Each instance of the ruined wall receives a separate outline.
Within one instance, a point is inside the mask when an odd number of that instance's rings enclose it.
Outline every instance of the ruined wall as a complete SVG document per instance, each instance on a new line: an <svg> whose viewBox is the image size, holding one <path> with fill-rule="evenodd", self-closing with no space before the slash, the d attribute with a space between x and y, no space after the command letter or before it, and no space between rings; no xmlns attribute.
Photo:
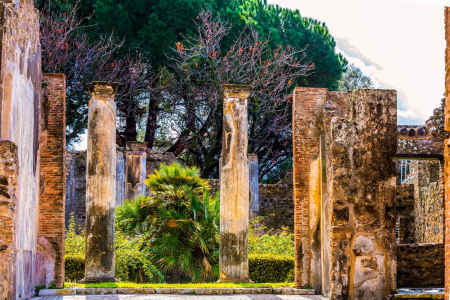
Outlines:
<svg viewBox="0 0 450 300"><path fill-rule="evenodd" d="M17 198L17 178L18 172L17 149L16 145L9 141L0 140L0 229L0 299L12 299L15 295L15 288L16 268L15 259L16 255L15 238L15 225Z"/></svg>
<svg viewBox="0 0 450 300"><path fill-rule="evenodd" d="M401 244L397 246L397 288L421 288L442 287L444 284L444 244Z"/></svg>
<svg viewBox="0 0 450 300"><path fill-rule="evenodd" d="M10 140L17 145L18 162L19 166L17 198L15 240L17 252L16 257L16 267L15 292L17 298L30 296L33 292L37 277L36 260L39 187L39 161L40 91L42 79L39 37L39 17L32 0L9 1L3 0L0 3L0 18L2 25L0 30L1 42L0 99L0 138Z"/></svg>
<svg viewBox="0 0 450 300"><path fill-rule="evenodd" d="M292 200L293 194L293 189L292 182L286 183L284 181L274 184L258 184L259 202L259 206L260 206L258 214L256 214L251 218L262 217L264 225L271 229L279 229L282 227L288 227L289 229L293 229L294 223L294 205ZM219 191L219 179L207 179L211 189L211 194L214 194Z"/></svg>
<svg viewBox="0 0 450 300"><path fill-rule="evenodd" d="M259 196L260 208L258 216L264 217L264 224L270 228L274 229L278 229L282 227L287 227L293 230L294 220L294 204L292 200L293 190L292 184L276 183L278 184L259 184Z"/></svg>
<svg viewBox="0 0 450 300"><path fill-rule="evenodd" d="M396 227L396 237L397 243L402 244L415 243L415 220L414 209L415 205L414 190L415 186L412 184L405 184L403 185L398 185L396 191L397 220Z"/></svg>
<svg viewBox="0 0 450 300"><path fill-rule="evenodd" d="M437 160L424 160L422 161L414 161L413 164L414 173L416 173L414 182L415 186L415 239L416 243L443 243L444 227L443 194L441 161Z"/></svg>
<svg viewBox="0 0 450 300"><path fill-rule="evenodd" d="M65 170L65 162L64 158L66 139L65 135L66 121L65 115L66 109L66 100L65 102L66 89L65 76L62 74L49 74L44 76L45 86L43 93L43 103L42 107L44 117L41 138L40 165L40 191L39 214L39 233L38 246L44 251L38 251L38 269L39 282L43 282L47 286L53 283L59 288L62 288L64 283L64 248L65 226L65 199L66 193ZM52 251L46 249L50 247Z"/></svg>
<svg viewBox="0 0 450 300"><path fill-rule="evenodd" d="M86 162L86 152L66 152L65 158L66 170L66 190L65 213L65 220L66 228L69 224L69 219L73 216L78 229L84 228L86 213Z"/></svg>
<svg viewBox="0 0 450 300"><path fill-rule="evenodd" d="M325 129L327 149L327 175L331 217L329 259L330 263L330 299L383 299L395 290L396 268L395 237L395 169L392 158L396 152L397 141L396 108L397 97L395 91L375 90L357 90L348 94L348 100L350 104L350 118L335 117L331 119L330 127Z"/></svg>

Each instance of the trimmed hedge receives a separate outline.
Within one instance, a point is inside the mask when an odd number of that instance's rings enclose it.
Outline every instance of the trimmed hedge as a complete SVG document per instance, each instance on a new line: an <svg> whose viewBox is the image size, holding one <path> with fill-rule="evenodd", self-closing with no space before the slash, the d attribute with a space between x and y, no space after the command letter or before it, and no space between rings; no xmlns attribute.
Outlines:
<svg viewBox="0 0 450 300"><path fill-rule="evenodd" d="M294 260L291 256L283 255L257 254L251 254L249 257L249 264L250 278L256 283L283 282L293 281ZM71 255L65 256L65 271L66 281L76 282L82 280L84 276L84 271L85 261L83 256Z"/></svg>
<svg viewBox="0 0 450 300"><path fill-rule="evenodd" d="M78 255L66 255L65 258L65 281L77 282L83 279L84 278L85 268L85 260L84 256Z"/></svg>
<svg viewBox="0 0 450 300"><path fill-rule="evenodd" d="M255 283L262 282L280 282L293 281L292 277L294 266L294 260L291 256L283 255L259 254L249 254L249 267L250 277Z"/></svg>

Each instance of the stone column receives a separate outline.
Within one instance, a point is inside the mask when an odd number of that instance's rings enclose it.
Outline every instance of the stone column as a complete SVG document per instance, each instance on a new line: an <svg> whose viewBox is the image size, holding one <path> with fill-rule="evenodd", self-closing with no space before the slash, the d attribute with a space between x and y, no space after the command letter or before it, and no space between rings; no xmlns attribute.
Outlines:
<svg viewBox="0 0 450 300"><path fill-rule="evenodd" d="M254 218L258 216L260 208L259 197L259 188L258 167L259 169L258 162L258 158L257 154L253 153L248 155L249 172L250 188L250 218Z"/></svg>
<svg viewBox="0 0 450 300"><path fill-rule="evenodd" d="M116 190L116 121L115 112L116 108L114 100L116 85L103 82L94 82L90 88L90 97L88 123L87 175L86 190L86 244L85 275L84 282L94 282L115 281L114 233Z"/></svg>
<svg viewBox="0 0 450 300"><path fill-rule="evenodd" d="M248 136L248 127L247 104L251 89L247 86L235 85L223 85L224 103L222 149L220 167L220 249L219 260L220 282L249 282L248 257L248 233L249 211L249 172L247 156Z"/></svg>
<svg viewBox="0 0 450 300"><path fill-rule="evenodd" d="M66 124L66 83L64 74L46 74L44 77L46 84L43 95L44 101L44 111L43 126L41 136L40 167L40 176L41 186L39 206L39 236L38 245L44 248L45 243L52 246L55 256L50 258L48 253L39 253L38 256L41 264L48 267L40 269L42 283L47 286L54 282L57 288L62 288L64 283L64 249L65 227L65 207L66 185L65 166Z"/></svg>
<svg viewBox="0 0 450 300"><path fill-rule="evenodd" d="M445 249L445 299L450 299L450 182L449 178L450 170L450 139L446 139L444 143L444 174L445 204L445 213L444 217L445 221L445 235L444 239ZM446 64L445 69L446 73L445 80L445 109L444 113L445 123L445 130L450 132L450 7L445 7L445 27L446 49Z"/></svg>
<svg viewBox="0 0 450 300"><path fill-rule="evenodd" d="M320 290L321 286L320 265L320 209L321 205L320 178L320 133L316 125L317 117L327 97L327 90L315 88L301 88L297 87L294 92L293 115L293 170L294 200L294 223L295 245L295 284L297 288L308 286ZM311 216L310 211L315 213Z"/></svg>
<svg viewBox="0 0 450 300"><path fill-rule="evenodd" d="M145 192L145 186L144 182L146 178L146 164L147 148L146 144L142 143L134 142L127 142L126 159L126 186L127 190L126 199L133 200L139 195L143 195Z"/></svg>

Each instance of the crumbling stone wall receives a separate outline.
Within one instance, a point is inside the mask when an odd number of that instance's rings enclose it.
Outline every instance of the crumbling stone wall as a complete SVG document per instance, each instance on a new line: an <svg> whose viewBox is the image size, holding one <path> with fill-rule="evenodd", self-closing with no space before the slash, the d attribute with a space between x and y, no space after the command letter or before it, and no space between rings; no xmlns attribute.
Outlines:
<svg viewBox="0 0 450 300"><path fill-rule="evenodd" d="M18 172L17 149L16 145L10 141L0 140L0 229L0 299L14 299L15 293L16 263L15 262L16 253L15 236L15 229L17 197L17 180Z"/></svg>
<svg viewBox="0 0 450 300"><path fill-rule="evenodd" d="M296 285L300 286L309 280L313 287L320 286L323 294L329 295L331 299L385 299L396 287L395 217L395 167L392 159L396 152L397 140L396 109L396 92L387 90L358 90L348 93L329 92L323 89L297 88L294 92L293 130L294 152L294 200L296 213L302 213L295 217L295 231L300 234L301 245L296 244L297 251L301 250L302 275L296 274Z"/></svg>
<svg viewBox="0 0 450 300"><path fill-rule="evenodd" d="M44 251L38 251L39 277L39 281L44 282L47 287L53 283L59 288L62 288L64 283L64 251L65 221L65 196L66 190L64 157L66 140L65 136L66 120L65 116L66 108L65 98L66 92L65 76L62 74L48 74L44 76L45 84L42 109L44 113L43 124L41 135L40 170L40 192L39 215L39 236L38 245ZM50 256L48 248L52 250L50 253L54 253L54 257Z"/></svg>
<svg viewBox="0 0 450 300"><path fill-rule="evenodd" d="M289 183L284 181L274 184L259 184L259 204L260 208L258 213L251 218L259 217L263 217L263 222L269 229L279 229L282 227L286 227L293 230L294 224L294 205L292 200L293 192L292 179ZM207 179L213 195L219 191L219 179Z"/></svg>
<svg viewBox="0 0 450 300"><path fill-rule="evenodd" d="M16 260L15 297L20 298L29 297L34 291L34 287L39 284L35 275L38 271L36 267L37 236L38 228L37 224L39 209L39 150L40 100L42 79L41 68L39 29L39 20L38 11L34 8L32 0L1 0L0 7L1 64L0 69L0 138L14 142L17 146L19 170L17 181L18 187L17 194L15 238L16 252Z"/></svg>
<svg viewBox="0 0 450 300"><path fill-rule="evenodd" d="M443 243L444 227L443 197L442 190L442 179L441 162L438 160L423 160L421 161L414 161L413 164L414 173L418 174L414 177L415 193L415 205L414 209L415 213L415 239L416 243Z"/></svg>
<svg viewBox="0 0 450 300"><path fill-rule="evenodd" d="M444 244L401 244L397 246L397 288L421 288L444 287Z"/></svg>
<svg viewBox="0 0 450 300"><path fill-rule="evenodd" d="M357 90L347 95L350 106L350 118L333 117L329 127L325 128L328 190L331 219L330 224L330 278L330 299L383 299L394 290L396 277L395 268L396 255L395 250L395 170L392 158L396 152L397 139L396 132L396 91L368 90Z"/></svg>
<svg viewBox="0 0 450 300"><path fill-rule="evenodd" d="M294 220L294 204L292 200L293 190L292 184L279 183L275 184L259 184L259 196L260 208L258 216L264 217L264 224L270 228L274 229L278 229L282 227L287 227L293 230Z"/></svg>
<svg viewBox="0 0 450 300"><path fill-rule="evenodd" d="M402 244L415 243L415 220L414 209L415 205L414 190L415 186L412 184L405 184L403 185L398 185L396 192L397 217L396 232L397 243Z"/></svg>

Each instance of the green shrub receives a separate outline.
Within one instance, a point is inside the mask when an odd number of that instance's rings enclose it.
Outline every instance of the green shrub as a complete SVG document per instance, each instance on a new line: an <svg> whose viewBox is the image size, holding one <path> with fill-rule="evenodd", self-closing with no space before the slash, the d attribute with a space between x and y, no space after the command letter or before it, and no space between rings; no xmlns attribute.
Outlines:
<svg viewBox="0 0 450 300"><path fill-rule="evenodd" d="M294 234L287 228L282 228L276 231L270 230L264 225L263 218L259 217L251 221L249 227L248 243L248 247L249 254L263 254L284 255L288 255L294 258Z"/></svg>
<svg viewBox="0 0 450 300"><path fill-rule="evenodd" d="M77 233L76 222L75 224L73 213L70 218L69 223L68 229L66 234L65 243L65 255L84 255L85 251L85 242L84 233L77 234L79 233Z"/></svg>
<svg viewBox="0 0 450 300"><path fill-rule="evenodd" d="M146 240L141 249L148 249L151 261L163 272L168 282L183 282L187 281L202 282L216 280L218 276L218 241L217 237L219 214L219 203L217 197L213 198L209 195L208 181L200 178L198 168L184 167L176 163L170 165L162 164L145 182L151 192L152 196L139 196L133 201L128 201L122 206L118 208L116 213L117 227L129 236L141 236Z"/></svg>
<svg viewBox="0 0 450 300"><path fill-rule="evenodd" d="M138 235L131 237L125 235L120 230L116 230L115 235L115 257L116 261L115 266L116 278L124 281L145 282L160 282L164 281L164 275L151 263L149 251L144 246L145 239ZM65 267L66 279L69 281L80 281L84 276L84 258L85 240L83 234L77 234L72 217L66 237L66 254L65 258L66 262Z"/></svg>
<svg viewBox="0 0 450 300"><path fill-rule="evenodd" d="M75 282L82 280L84 278L85 266L85 261L84 256L80 255L66 255L65 258L65 279L66 281Z"/></svg>
<svg viewBox="0 0 450 300"><path fill-rule="evenodd" d="M250 277L255 283L262 282L282 282L291 281L292 273L293 268L294 270L294 261L293 257L286 255L257 254L256 254L249 254L249 267Z"/></svg>

